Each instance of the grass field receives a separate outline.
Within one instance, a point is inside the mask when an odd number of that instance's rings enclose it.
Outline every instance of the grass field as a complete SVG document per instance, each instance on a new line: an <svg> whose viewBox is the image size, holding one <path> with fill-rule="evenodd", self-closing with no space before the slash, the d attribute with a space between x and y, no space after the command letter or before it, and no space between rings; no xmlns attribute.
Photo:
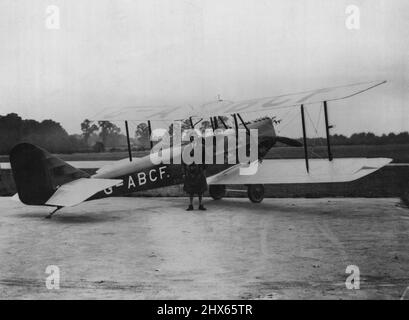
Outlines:
<svg viewBox="0 0 409 320"><path fill-rule="evenodd" d="M341 146L332 146L332 150L334 158L357 157L369 157L367 158L382 157L393 158L395 163L409 163L409 140L408 144L392 145L363 145ZM116 160L129 157L127 151L123 151L119 152L89 153L60 154L59 157L66 161L79 161ZM287 147L275 147L271 149L266 158L268 159L291 158L304 158L304 152L303 148ZM320 147L309 148L309 156L312 158L325 158L327 155L327 150L326 146L318 146ZM148 151L138 151L133 153L133 157L141 157L150 153ZM0 162L8 162L9 160L7 155L0 155Z"/></svg>

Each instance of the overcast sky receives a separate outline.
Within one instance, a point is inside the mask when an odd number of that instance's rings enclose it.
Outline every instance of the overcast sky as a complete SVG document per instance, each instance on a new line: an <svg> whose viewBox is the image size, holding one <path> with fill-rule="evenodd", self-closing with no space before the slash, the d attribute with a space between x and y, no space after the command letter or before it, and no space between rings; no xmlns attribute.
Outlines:
<svg viewBox="0 0 409 320"><path fill-rule="evenodd" d="M219 93L224 99L235 100L268 96L365 81L388 80L387 84L350 99L332 103L330 111L331 122L336 125L333 133L349 134L359 131L371 131L377 133L409 131L409 2L405 0L338 0L285 1L271 0L142 0L46 0L0 0L0 114L15 112L26 118L43 119L51 118L61 123L70 134L80 132L80 121L107 107L142 105L197 105L215 99ZM350 3L360 8L360 30L348 30L345 24L347 16L345 10ZM46 28L46 7L54 4L60 9L60 29ZM317 119L319 107L310 107L311 119ZM287 125L288 135L300 135L293 125ZM298 114L280 114L290 119Z"/></svg>

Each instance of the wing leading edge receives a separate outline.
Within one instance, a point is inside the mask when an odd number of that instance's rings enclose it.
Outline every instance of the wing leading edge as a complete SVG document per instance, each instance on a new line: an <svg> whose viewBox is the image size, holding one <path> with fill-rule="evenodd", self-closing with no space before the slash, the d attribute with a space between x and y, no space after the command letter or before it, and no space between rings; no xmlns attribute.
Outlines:
<svg viewBox="0 0 409 320"><path fill-rule="evenodd" d="M332 101L344 99L361 93L386 83L386 81L374 81L319 89L297 93L293 93L269 97L245 100L236 102L228 101L218 101L205 104L195 108L184 106L171 107L167 106L142 106L128 107L116 109L109 108L89 119L92 120L121 121L129 120L132 121L144 121L148 120L155 121L168 121L188 119L190 117L204 117L227 115L238 113L248 113L276 109L300 106L302 104L306 105L328 101Z"/></svg>

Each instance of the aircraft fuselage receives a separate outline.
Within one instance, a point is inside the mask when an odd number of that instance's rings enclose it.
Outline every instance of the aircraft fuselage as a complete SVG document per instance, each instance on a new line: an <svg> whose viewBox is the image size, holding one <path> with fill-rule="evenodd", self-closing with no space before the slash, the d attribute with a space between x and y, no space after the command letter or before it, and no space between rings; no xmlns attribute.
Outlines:
<svg viewBox="0 0 409 320"><path fill-rule="evenodd" d="M182 164L176 164L172 163L168 164L161 163L156 165L152 163L148 155L142 158L134 159L135 163L124 163L123 167L132 165L139 169L125 174L120 173L126 171L119 167L116 171L120 172L115 176L115 168L111 171L94 175L95 178L109 178L120 179L123 181L120 185L109 188L94 195L89 200L114 196L121 196L140 191L181 184L183 183L183 169ZM265 155L275 143L275 134L272 122L270 118L259 120L247 124L248 129L258 129L258 139L257 143L259 160L265 156ZM229 151L227 147L223 150L225 162L220 164L205 164L205 172L207 177L214 175L238 163L237 158L235 163L229 163L227 156ZM213 157L215 159L216 151L213 147ZM215 139L212 135L204 139ZM186 145L182 147L182 152L188 146ZM249 143L246 144L247 149Z"/></svg>

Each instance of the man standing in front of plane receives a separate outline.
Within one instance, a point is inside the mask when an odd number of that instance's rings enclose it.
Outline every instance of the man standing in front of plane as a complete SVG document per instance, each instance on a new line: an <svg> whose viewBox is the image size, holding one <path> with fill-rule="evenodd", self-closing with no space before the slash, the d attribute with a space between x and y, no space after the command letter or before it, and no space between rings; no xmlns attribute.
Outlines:
<svg viewBox="0 0 409 320"><path fill-rule="evenodd" d="M195 194L197 194L199 199L199 205L198 210L206 210L202 203L202 198L203 194L207 189L207 184L205 172L204 164L196 164L194 161L191 165L183 164L184 176L184 186L183 188L185 192L189 194L190 204L186 210L189 211L194 210L193 203L193 199Z"/></svg>

